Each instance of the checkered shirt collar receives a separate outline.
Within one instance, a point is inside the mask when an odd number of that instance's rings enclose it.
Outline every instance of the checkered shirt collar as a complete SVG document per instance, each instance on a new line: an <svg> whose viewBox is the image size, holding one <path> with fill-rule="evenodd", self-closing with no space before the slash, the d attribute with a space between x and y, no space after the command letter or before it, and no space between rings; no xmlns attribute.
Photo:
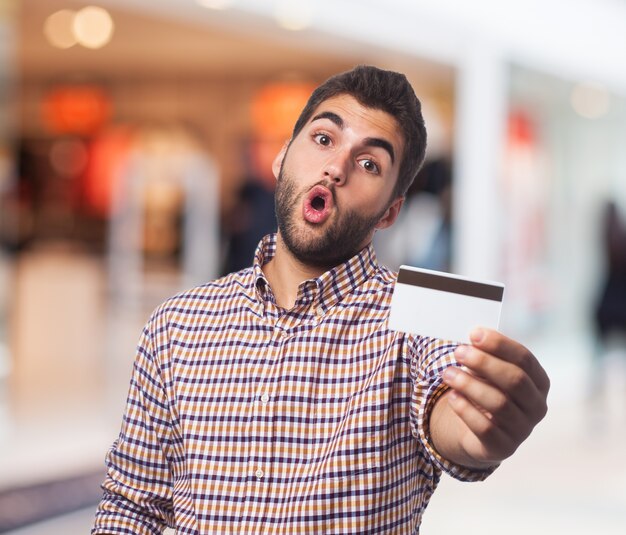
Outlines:
<svg viewBox="0 0 626 535"><path fill-rule="evenodd" d="M345 262L338 265L316 278L303 281L299 287L297 302L299 301L307 303L314 302L325 311L329 309L348 295L369 278L371 278L379 267L373 246L371 243ZM275 256L277 235L273 233L264 237L258 245L255 255L253 267L253 289L269 288L269 284L262 270L262 266L271 260ZM256 294L262 296L263 292ZM266 294L271 295L271 291Z"/></svg>

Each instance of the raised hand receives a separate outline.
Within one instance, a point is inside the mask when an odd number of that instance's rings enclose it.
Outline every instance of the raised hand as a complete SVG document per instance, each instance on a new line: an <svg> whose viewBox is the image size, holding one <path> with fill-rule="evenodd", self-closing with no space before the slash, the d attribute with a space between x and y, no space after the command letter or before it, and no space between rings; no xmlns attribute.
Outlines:
<svg viewBox="0 0 626 535"><path fill-rule="evenodd" d="M434 444L440 454L452 461L467 466L479 468L494 465L510 456L529 435L537 423L543 419L547 411L547 396L550 385L548 376L536 358L526 347L496 331L481 328L474 331L471 336L472 345L460 345L455 352L455 358L462 368L453 367L446 370L443 375L444 382L451 388L437 404L431 417L431 431Z"/></svg>

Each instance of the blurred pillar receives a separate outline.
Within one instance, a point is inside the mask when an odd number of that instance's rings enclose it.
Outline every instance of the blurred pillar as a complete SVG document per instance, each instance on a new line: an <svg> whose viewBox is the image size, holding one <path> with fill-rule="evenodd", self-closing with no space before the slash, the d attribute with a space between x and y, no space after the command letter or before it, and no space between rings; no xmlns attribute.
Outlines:
<svg viewBox="0 0 626 535"><path fill-rule="evenodd" d="M13 186L14 170L13 142L15 123L14 113L15 105L15 73L14 62L15 52L16 2L12 0L0 0L0 204L5 196ZM8 309L10 305L10 280L12 264L0 245L0 441L8 434L9 426L9 415L7 386L11 365L11 357L9 353L8 336ZM0 225L5 223L0 213ZM0 227L0 237L4 234Z"/></svg>
<svg viewBox="0 0 626 535"><path fill-rule="evenodd" d="M487 279L498 279L501 275L500 246L501 198L498 179L506 134L507 78L506 65L501 57L494 52L494 47L485 43L477 43L466 50L460 62L456 90L457 97L456 108L455 170L453 200L453 231L452 262L454 271L464 275Z"/></svg>
<svg viewBox="0 0 626 535"><path fill-rule="evenodd" d="M151 184L162 182L174 194L180 187L184 201L184 219L182 243L182 266L180 279L173 290L180 291L209 281L217 277L219 262L219 240L218 171L210 158L198 152L191 151L185 154L171 153L159 157L137 151L130 159L119 189L115 194L115 204L110 223L109 250L109 283L115 305L141 312L142 307L147 305L143 296L145 289L145 277L143 261L144 219L146 193ZM158 302L169 296L158 297ZM151 310L156 304L148 305Z"/></svg>
<svg viewBox="0 0 626 535"><path fill-rule="evenodd" d="M125 398L130 364L128 349L134 346L143 324L154 307L173 294L207 282L217 277L219 268L219 183L218 170L211 158L194 146L176 144L168 132L145 133L144 142L138 141L124 169L113 198L113 209L109 227L109 285L111 299L109 305L107 347L107 394L111 407ZM150 277L145 264L146 215L148 192L156 187L175 199L180 193L183 199L182 252L180 269L170 276ZM155 136L164 143L158 143L158 150L145 139Z"/></svg>

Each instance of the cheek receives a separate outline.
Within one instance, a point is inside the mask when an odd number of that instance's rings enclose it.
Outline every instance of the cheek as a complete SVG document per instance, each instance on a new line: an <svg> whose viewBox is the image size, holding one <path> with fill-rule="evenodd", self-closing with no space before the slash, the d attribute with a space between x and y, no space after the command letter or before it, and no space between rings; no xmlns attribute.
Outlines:
<svg viewBox="0 0 626 535"><path fill-rule="evenodd" d="M376 213L380 210L379 205L383 206L377 193L368 191L363 188L356 189L352 191L348 190L343 190L339 188L336 189L338 204L341 209L355 212L360 215L366 215Z"/></svg>
<svg viewBox="0 0 626 535"><path fill-rule="evenodd" d="M383 207L387 205L392 193L393 188L386 185L378 184L374 182L366 183L361 183L357 191L351 192L351 197L355 202L359 202L368 211L380 211Z"/></svg>
<svg viewBox="0 0 626 535"><path fill-rule="evenodd" d="M320 169L323 163L308 155L297 158L290 157L283 166L284 172L289 174L295 182L302 184L314 182L317 180L320 175Z"/></svg>

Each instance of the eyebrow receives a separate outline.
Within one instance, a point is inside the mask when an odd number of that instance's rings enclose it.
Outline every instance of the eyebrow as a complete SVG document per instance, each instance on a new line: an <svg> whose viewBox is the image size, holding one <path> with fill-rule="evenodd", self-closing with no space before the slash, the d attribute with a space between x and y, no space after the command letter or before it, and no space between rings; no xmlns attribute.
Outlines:
<svg viewBox="0 0 626 535"><path fill-rule="evenodd" d="M381 138L369 137L364 139L364 143L366 146L377 147L381 148L388 152L393 164L395 160L395 153L392 145L388 140ZM311 120L312 122L323 119L327 119L337 125L340 129L344 129L344 122L342 118L334 112L328 111L324 111L314 116Z"/></svg>

